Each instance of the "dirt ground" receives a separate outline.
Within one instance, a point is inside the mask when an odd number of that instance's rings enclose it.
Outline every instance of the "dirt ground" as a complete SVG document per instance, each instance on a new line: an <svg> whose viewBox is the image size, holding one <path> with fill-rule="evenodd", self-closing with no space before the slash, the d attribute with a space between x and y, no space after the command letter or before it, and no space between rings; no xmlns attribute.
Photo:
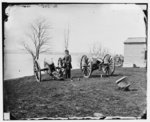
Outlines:
<svg viewBox="0 0 150 122"><path fill-rule="evenodd" d="M4 111L10 111L15 118L20 119L26 118L45 117L66 117L77 116L81 117L89 116L93 116L94 113L101 113L107 116L132 116L136 117L140 116L143 111L146 107L147 80L146 79L146 69L142 68L117 68L113 76L100 78L99 72L97 71L93 72L91 78L85 79L82 75L79 69L72 71L73 82L69 80L59 81L53 80L48 77L50 76L45 75L42 77L43 81L39 83L35 80L34 76L30 76L11 80L7 80L3 82L4 98ZM115 82L118 79L122 77L122 76L126 76L131 85L129 91L119 90Z"/></svg>

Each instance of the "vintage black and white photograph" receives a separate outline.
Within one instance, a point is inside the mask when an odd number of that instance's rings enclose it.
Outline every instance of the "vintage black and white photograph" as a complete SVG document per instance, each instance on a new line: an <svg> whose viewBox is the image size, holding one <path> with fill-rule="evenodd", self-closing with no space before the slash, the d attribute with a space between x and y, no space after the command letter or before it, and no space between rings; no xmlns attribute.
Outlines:
<svg viewBox="0 0 150 122"><path fill-rule="evenodd" d="M2 39L3 52L3 120L101 120L112 120L116 119L125 120L138 120L147 119L147 72L148 30L148 3L104 3L100 2L94 3L71 2L66 3L60 2L35 3L27 2L22 3L16 2L11 3L7 2L2 2L2 24L3 40Z"/></svg>

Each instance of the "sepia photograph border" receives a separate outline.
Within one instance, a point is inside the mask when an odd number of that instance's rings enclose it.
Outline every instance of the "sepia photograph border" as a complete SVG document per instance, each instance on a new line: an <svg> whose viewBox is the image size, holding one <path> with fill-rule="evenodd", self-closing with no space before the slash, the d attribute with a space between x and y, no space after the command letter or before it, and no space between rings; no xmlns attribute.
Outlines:
<svg viewBox="0 0 150 122"><path fill-rule="evenodd" d="M1 66L2 72L0 78L1 76L2 81L0 84L2 89L1 92L2 99L1 102L2 103L1 107L1 115L2 121L9 121L10 118L10 113L4 113L4 100L3 102L4 96L4 91L3 87L4 77L4 45L5 35L4 30L5 32L4 24L8 17L5 13L5 9L9 6L20 5L36 5L53 4L90 4L129 4L146 5L147 7L147 11L144 12L146 13L148 19L146 29L147 30L146 35L147 57L147 107L146 114L147 116L146 121L148 121L150 117L150 106L149 102L150 98L150 91L149 74L150 76L149 69L149 63L150 59L149 52L149 9L150 11L149 5L149 1L147 0L110 0L93 0L95 1L90 0L82 1L84 0L72 1L67 0L69 1L62 0L62 1L55 0L47 1L49 0L42 1L36 0L32 1L26 0L28 1L10 0L5 0L1 2L2 18L2 33L1 31L2 39L1 48L2 46L1 53ZM103 118L86 117L82 117L66 118L57 117L59 118L46 117L48 118L45 117L41 118L33 118L25 119L29 121L30 120L98 120ZM115 117L110 117L111 120L119 120L137 120L135 119L141 120L141 117L136 117L138 118L132 117L125 117L113 116ZM140 115L145 114L145 110L144 109L142 114ZM8 117L9 119L7 119L7 115ZM109 117L108 118L109 120Z"/></svg>

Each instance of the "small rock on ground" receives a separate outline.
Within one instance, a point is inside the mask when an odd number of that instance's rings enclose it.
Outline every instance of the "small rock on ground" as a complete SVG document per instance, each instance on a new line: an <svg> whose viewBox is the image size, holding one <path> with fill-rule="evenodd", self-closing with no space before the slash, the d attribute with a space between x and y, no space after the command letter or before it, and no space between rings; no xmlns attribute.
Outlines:
<svg viewBox="0 0 150 122"><path fill-rule="evenodd" d="M102 118L106 117L101 113L94 113L94 115L93 113L94 117L98 117Z"/></svg>

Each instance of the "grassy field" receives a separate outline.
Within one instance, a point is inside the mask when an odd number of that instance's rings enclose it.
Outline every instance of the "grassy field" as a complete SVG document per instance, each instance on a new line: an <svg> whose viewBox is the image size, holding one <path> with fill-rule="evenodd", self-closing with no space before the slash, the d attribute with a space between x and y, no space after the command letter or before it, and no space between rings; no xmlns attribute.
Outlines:
<svg viewBox="0 0 150 122"><path fill-rule="evenodd" d="M98 71L93 72L92 77L88 79L83 78L80 70L73 70L72 73L73 81L67 80L61 81L51 80L47 75L43 76L43 81L39 83L35 80L34 76L30 76L11 80L4 81L4 100L5 110L9 111L18 119L24 118L43 117L63 117L80 116L84 117L85 116L93 116L94 113L101 113L107 116L133 116L138 117L143 111L146 107L146 94L147 88L146 73L146 69L142 68L117 68L113 76L100 78ZM125 91L119 90L115 82L115 81L123 76L127 76L128 80L131 84L130 91Z"/></svg>

